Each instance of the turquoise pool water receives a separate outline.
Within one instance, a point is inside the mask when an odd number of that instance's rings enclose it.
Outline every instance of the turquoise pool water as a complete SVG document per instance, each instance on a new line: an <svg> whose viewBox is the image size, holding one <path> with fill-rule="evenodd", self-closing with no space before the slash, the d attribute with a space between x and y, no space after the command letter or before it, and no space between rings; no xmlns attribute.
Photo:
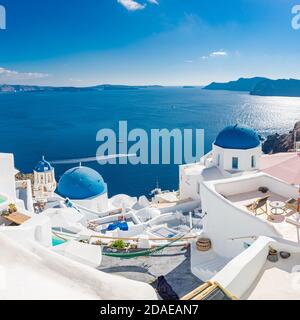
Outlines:
<svg viewBox="0 0 300 320"><path fill-rule="evenodd" d="M57 237L52 237L52 245L55 246L62 244L65 242L66 242L66 241Z"/></svg>
<svg viewBox="0 0 300 320"><path fill-rule="evenodd" d="M0 194L0 204L1 204L7 201L7 198L5 196L1 196Z"/></svg>

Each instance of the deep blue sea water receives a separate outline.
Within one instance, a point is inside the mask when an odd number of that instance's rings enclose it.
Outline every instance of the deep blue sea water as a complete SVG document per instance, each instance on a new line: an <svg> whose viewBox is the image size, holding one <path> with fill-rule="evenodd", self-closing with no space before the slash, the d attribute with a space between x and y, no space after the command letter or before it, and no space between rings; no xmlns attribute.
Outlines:
<svg viewBox="0 0 300 320"><path fill-rule="evenodd" d="M245 93L203 90L199 88L186 89L174 88L152 88L133 91L110 91L65 93L18 93L0 95L0 152L14 152L16 167L23 172L32 172L33 167L44 154L48 160L74 158L94 156L99 145L96 141L96 132L102 128L111 128L118 129L118 120L128 120L129 128L143 128L147 130L154 128L205 128L205 151L209 151L212 143L220 130L228 124L240 123L253 127L263 136L276 132L281 133L289 131L300 117L300 98L266 97L259 97L251 96ZM150 190L155 188L157 178L162 189L173 189L178 187L178 165L172 165L107 165L101 166L95 162L88 165L99 171L108 185L109 194L126 193L132 195L148 194ZM56 165L57 180L64 171L71 167L70 165Z"/></svg>

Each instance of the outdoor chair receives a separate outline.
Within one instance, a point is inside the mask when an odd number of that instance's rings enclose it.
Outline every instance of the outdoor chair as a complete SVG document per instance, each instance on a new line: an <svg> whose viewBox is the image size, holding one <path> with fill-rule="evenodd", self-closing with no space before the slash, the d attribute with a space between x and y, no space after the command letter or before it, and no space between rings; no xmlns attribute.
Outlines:
<svg viewBox="0 0 300 320"><path fill-rule="evenodd" d="M298 208L298 200L297 200L293 198L290 199L285 202L285 210L291 210L297 212Z"/></svg>
<svg viewBox="0 0 300 320"><path fill-rule="evenodd" d="M252 204L246 205L246 207L249 211L253 212L256 216L259 215L265 214L269 216L271 219L271 215L268 213L268 209L267 202L270 196L271 195L267 195L267 196L260 198L254 201Z"/></svg>

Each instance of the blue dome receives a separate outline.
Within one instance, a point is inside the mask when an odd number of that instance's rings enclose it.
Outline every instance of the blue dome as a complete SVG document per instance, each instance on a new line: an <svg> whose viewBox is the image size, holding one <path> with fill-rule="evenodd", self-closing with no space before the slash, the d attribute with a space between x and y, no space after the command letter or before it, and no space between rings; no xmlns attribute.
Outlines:
<svg viewBox="0 0 300 320"><path fill-rule="evenodd" d="M57 193L64 197L67 197L74 200L81 200L86 199L100 195L107 192L107 187L101 175L96 171L90 168L81 166L70 169L63 174L59 181Z"/></svg>
<svg viewBox="0 0 300 320"><path fill-rule="evenodd" d="M232 126L228 126L221 131L218 135L214 143L216 145L222 148L233 149L249 149L257 147L260 145L260 140L259 136L255 131L250 128L245 127L237 125Z"/></svg>
<svg viewBox="0 0 300 320"><path fill-rule="evenodd" d="M36 166L35 165L34 171L39 172L44 172L51 171L53 168L49 162L44 159L44 156L43 159L41 161L40 160Z"/></svg>

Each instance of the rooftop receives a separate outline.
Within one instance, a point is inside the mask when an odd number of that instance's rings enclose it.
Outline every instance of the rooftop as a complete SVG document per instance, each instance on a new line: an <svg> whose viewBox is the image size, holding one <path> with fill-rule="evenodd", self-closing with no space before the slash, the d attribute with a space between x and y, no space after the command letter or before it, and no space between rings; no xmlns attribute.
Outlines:
<svg viewBox="0 0 300 320"><path fill-rule="evenodd" d="M242 299L253 300L263 300L267 298L269 300L291 300L300 299L300 287L298 282L299 276L298 269L292 269L296 266L300 264L300 253L292 253L290 257L285 260L281 259L275 264L271 262L267 261L266 262L260 273L252 285L243 296Z"/></svg>
<svg viewBox="0 0 300 320"><path fill-rule="evenodd" d="M274 214L272 208L270 204L274 201L279 201L284 203L289 199L286 197L276 193L269 190L266 194L256 190L251 192L241 193L235 194L227 197L227 200L231 201L235 205L244 210L245 210L247 205L251 205L255 201L267 195L271 196L267 201L267 214L260 214L256 215L256 217L263 220L268 222L286 239L292 241L297 242L297 231L294 225L285 221L297 212L291 209L287 209L284 211L279 211L283 214ZM256 214L248 210L247 210L249 214L254 215Z"/></svg>
<svg viewBox="0 0 300 320"><path fill-rule="evenodd" d="M286 203L288 200L293 199L296 201L299 195L298 188L263 173L256 173L251 175L228 179L224 181L215 181L208 184L211 189L227 201L227 206L230 204L241 210L241 214L247 213L267 223L274 228L277 234L281 235L285 239L298 242L296 225L289 222L296 214L297 207L287 208ZM255 212L248 208L247 207L256 201L269 195L266 205L263 206L265 213L260 209ZM281 202L281 208L273 209L274 205L273 201ZM260 191L263 186L264 192Z"/></svg>
<svg viewBox="0 0 300 320"><path fill-rule="evenodd" d="M258 147L260 144L260 139L257 133L252 129L244 126L236 125L227 126L219 133L216 139L214 144L222 148L231 149L249 149Z"/></svg>
<svg viewBox="0 0 300 320"><path fill-rule="evenodd" d="M81 166L70 169L63 174L59 181L58 188L58 192L61 196L69 198L75 200L79 200L91 198L102 194L107 192L107 187L101 175L96 171L88 167Z"/></svg>
<svg viewBox="0 0 300 320"><path fill-rule="evenodd" d="M40 160L36 166L35 165L34 171L39 172L45 172L53 170L53 168L49 162L45 160L44 156L41 161Z"/></svg>
<svg viewBox="0 0 300 320"><path fill-rule="evenodd" d="M288 153L281 153L270 155L264 155L260 158L259 163L259 167L261 171L271 175L288 183L293 184L300 185L300 158L299 153L291 152L292 153L286 152Z"/></svg>

